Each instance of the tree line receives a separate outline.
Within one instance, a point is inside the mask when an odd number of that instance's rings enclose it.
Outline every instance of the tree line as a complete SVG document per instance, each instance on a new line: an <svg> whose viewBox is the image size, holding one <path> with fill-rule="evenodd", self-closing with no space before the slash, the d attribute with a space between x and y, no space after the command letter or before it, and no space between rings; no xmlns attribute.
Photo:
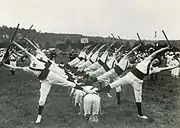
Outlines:
<svg viewBox="0 0 180 128"><path fill-rule="evenodd" d="M94 37L86 36L79 34L74 34L48 33L46 32L37 34L39 33L34 29L33 29L28 33L27 38L31 40L34 36L38 34L38 36L33 40L35 41L39 44L42 49L53 48L57 48L63 51L69 49L69 50L74 49L82 49L86 44L81 43L81 38L88 38L89 40L88 44L96 45L101 44L106 44L108 45L114 42L115 40L111 37L103 37L103 40L101 36ZM15 27L8 27L4 25L1 27L0 28L0 47L7 47L9 43L9 41L13 35L14 31L15 31ZM117 39L117 43L111 48L114 49L118 47L123 43L125 47L126 50L128 50L135 46L140 42L137 40L130 40L122 39L122 42ZM155 44L158 42L160 43L160 46L162 46L166 44L166 42L165 41L152 41L144 40L143 42L146 46L146 48L153 47L155 47ZM171 41L175 48L179 49L180 47L180 41L178 40L174 41ZM29 30L27 29L21 28L23 29L19 29L18 32L19 33L23 35Z"/></svg>

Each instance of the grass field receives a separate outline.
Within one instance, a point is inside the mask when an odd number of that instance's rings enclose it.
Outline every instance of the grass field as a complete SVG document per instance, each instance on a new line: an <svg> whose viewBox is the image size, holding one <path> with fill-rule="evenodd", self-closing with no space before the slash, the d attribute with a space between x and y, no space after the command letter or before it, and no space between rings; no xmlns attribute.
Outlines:
<svg viewBox="0 0 180 128"><path fill-rule="evenodd" d="M49 95L43 112L43 116L42 123L36 125L34 122L36 118L38 102L40 84L36 77L27 73L17 71L15 76L11 76L8 69L1 67L0 70L0 128L180 128L180 78L172 78L169 72L164 72L159 74L158 81L150 81L148 76L146 79L143 86L143 112L150 117L148 120L144 120L137 117L137 112L131 86L123 87L121 96L122 96L121 100L122 104L119 106L116 105L114 90L111 92L114 98L102 97L103 101L103 114L99 118L99 123L96 125L85 123L79 115L77 115L78 111L69 101L68 93L68 89L63 87L53 86ZM60 58L58 62L62 61L67 62L68 58Z"/></svg>

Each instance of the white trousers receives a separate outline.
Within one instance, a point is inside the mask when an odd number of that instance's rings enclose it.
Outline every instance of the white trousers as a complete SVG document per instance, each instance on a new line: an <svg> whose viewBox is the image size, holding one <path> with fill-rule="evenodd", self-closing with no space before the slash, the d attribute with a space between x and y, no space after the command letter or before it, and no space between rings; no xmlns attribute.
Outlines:
<svg viewBox="0 0 180 128"><path fill-rule="evenodd" d="M17 62L15 61L10 61L10 65L15 66L16 66ZM16 71L15 70L15 69L10 68L10 70Z"/></svg>
<svg viewBox="0 0 180 128"><path fill-rule="evenodd" d="M51 71L57 74L66 79L69 77L65 74L64 70L60 68L56 65L52 63L50 67L49 68Z"/></svg>
<svg viewBox="0 0 180 128"><path fill-rule="evenodd" d="M107 71L102 67L100 67L100 68L94 71L95 72L90 72L89 75L91 77L97 77L105 73Z"/></svg>
<svg viewBox="0 0 180 128"><path fill-rule="evenodd" d="M180 68L178 67L174 69L174 75L177 77L179 77L179 72Z"/></svg>
<svg viewBox="0 0 180 128"><path fill-rule="evenodd" d="M85 64L85 60L83 60L81 61L74 66L77 67L78 67L78 66L83 64L84 62Z"/></svg>
<svg viewBox="0 0 180 128"><path fill-rule="evenodd" d="M78 66L78 71L82 71L89 66L93 64L88 60L86 62L81 65Z"/></svg>
<svg viewBox="0 0 180 128"><path fill-rule="evenodd" d="M130 72L129 73L122 77L110 84L110 87L113 88L120 86L129 85L127 84L132 85L134 92L136 102L142 102L142 86L143 80L138 79L135 75Z"/></svg>
<svg viewBox="0 0 180 128"><path fill-rule="evenodd" d="M109 85L111 80L115 81L119 79L121 77L114 71L116 70L112 69L107 72L97 77L98 81L100 82L104 82L105 86ZM117 86L119 87L116 87L116 92L121 92L121 86Z"/></svg>
<svg viewBox="0 0 180 128"><path fill-rule="evenodd" d="M48 81L45 81L41 82L41 87L39 91L40 91L39 105L42 106L44 106L45 103L48 95L50 91L52 84L51 85Z"/></svg>
<svg viewBox="0 0 180 128"><path fill-rule="evenodd" d="M82 102L81 99L85 94L85 92L81 90L76 89L74 93L74 105L79 104Z"/></svg>
<svg viewBox="0 0 180 128"><path fill-rule="evenodd" d="M44 105L48 95L50 91L51 87L53 84L67 87L75 87L76 85L75 83L68 81L67 80L52 72L49 72L48 76L47 76L46 80L39 81L41 82L40 95L39 101L39 105L42 106Z"/></svg>
<svg viewBox="0 0 180 128"><path fill-rule="evenodd" d="M83 70L87 73L92 72L97 69L101 67L101 65L97 62L94 63L88 67Z"/></svg>
<svg viewBox="0 0 180 128"><path fill-rule="evenodd" d="M49 83L62 86L67 87L75 87L76 85L76 84L67 80L59 75L55 73L50 71L46 79Z"/></svg>
<svg viewBox="0 0 180 128"><path fill-rule="evenodd" d="M92 112L92 115L98 115L99 114L100 104L100 99L99 95L93 94L87 94L84 98L84 103L83 101L84 105L84 113L85 117L87 114L91 114ZM92 111L91 113L91 109L92 107Z"/></svg>
<svg viewBox="0 0 180 128"><path fill-rule="evenodd" d="M71 65L69 66L73 67L81 61L77 56L76 58L69 62L68 61L68 65Z"/></svg>
<svg viewBox="0 0 180 128"><path fill-rule="evenodd" d="M10 65L15 66L16 66L17 62L15 61L10 61Z"/></svg>

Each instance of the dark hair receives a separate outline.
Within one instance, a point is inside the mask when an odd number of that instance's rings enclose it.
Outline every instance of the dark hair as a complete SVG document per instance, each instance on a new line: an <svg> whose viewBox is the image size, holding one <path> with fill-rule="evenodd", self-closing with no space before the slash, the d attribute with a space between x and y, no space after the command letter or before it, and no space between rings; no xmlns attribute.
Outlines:
<svg viewBox="0 0 180 128"><path fill-rule="evenodd" d="M25 55L20 58L21 62L24 62L24 59L27 59L28 57L29 56Z"/></svg>

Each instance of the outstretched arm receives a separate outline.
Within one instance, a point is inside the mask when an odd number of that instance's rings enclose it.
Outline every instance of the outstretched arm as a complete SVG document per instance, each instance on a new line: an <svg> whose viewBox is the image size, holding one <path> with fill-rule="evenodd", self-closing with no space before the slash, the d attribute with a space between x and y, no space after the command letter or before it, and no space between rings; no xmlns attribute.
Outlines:
<svg viewBox="0 0 180 128"><path fill-rule="evenodd" d="M179 67L180 65L179 64L174 66L169 67L165 67L161 68L161 71L165 71L173 69Z"/></svg>
<svg viewBox="0 0 180 128"><path fill-rule="evenodd" d="M141 42L139 45L135 47L130 51L125 55L128 56L131 54L141 46Z"/></svg>
<svg viewBox="0 0 180 128"><path fill-rule="evenodd" d="M125 45L121 45L119 49L115 52L115 55L117 55L124 46Z"/></svg>
<svg viewBox="0 0 180 128"><path fill-rule="evenodd" d="M170 48L169 44L168 46L160 49L152 53L149 57L153 57L152 58L154 57L159 53L168 49L170 49Z"/></svg>
<svg viewBox="0 0 180 128"><path fill-rule="evenodd" d="M105 48L105 44L101 46L96 52L96 53L100 51L104 46Z"/></svg>
<svg viewBox="0 0 180 128"><path fill-rule="evenodd" d="M82 48L82 51L86 51L87 49L91 47L91 45L87 45L83 50Z"/></svg>
<svg viewBox="0 0 180 128"><path fill-rule="evenodd" d="M27 42L33 46L36 50L40 50L37 46L28 39L26 38L24 38Z"/></svg>
<svg viewBox="0 0 180 128"><path fill-rule="evenodd" d="M19 67L7 64L3 63L3 65L9 68L22 70L24 68L20 67Z"/></svg>
<svg viewBox="0 0 180 128"><path fill-rule="evenodd" d="M180 64L178 64L178 65L166 67L162 67L158 68L160 70L156 70L152 72L154 73L158 73L158 72L170 70L176 68L180 66Z"/></svg>
<svg viewBox="0 0 180 128"><path fill-rule="evenodd" d="M87 87L81 86L83 85L79 85L75 84L77 85L73 88L81 90L89 94L89 93L92 94L92 93L96 93L97 88L96 90L96 88L91 90L86 88Z"/></svg>
<svg viewBox="0 0 180 128"><path fill-rule="evenodd" d="M14 44L24 52L27 56L32 57L33 55L27 51L27 50L17 43L13 41L13 45Z"/></svg>
<svg viewBox="0 0 180 128"><path fill-rule="evenodd" d="M93 53L98 46L97 44L91 51L90 53Z"/></svg>
<svg viewBox="0 0 180 128"><path fill-rule="evenodd" d="M15 54L20 57L24 56L23 55L23 54L16 52L12 52Z"/></svg>
<svg viewBox="0 0 180 128"><path fill-rule="evenodd" d="M109 47L108 45L108 47L104 52L108 51L116 42L115 40Z"/></svg>

